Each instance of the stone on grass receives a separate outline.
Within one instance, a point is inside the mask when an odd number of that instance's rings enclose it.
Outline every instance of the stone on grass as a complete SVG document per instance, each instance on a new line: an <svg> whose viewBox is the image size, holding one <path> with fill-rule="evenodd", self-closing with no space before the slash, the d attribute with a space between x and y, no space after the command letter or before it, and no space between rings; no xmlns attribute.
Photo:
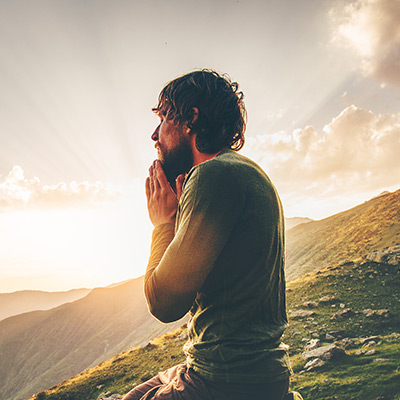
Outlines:
<svg viewBox="0 0 400 400"><path fill-rule="evenodd" d="M306 310L300 309L301 310L294 311L289 315L293 318L300 318L309 317L316 314L315 313L315 312L310 310Z"/></svg>
<svg viewBox="0 0 400 400"><path fill-rule="evenodd" d="M123 397L122 395L118 394L110 394L110 392L106 392L101 394L100 394L97 399L98 400L115 400L122 399Z"/></svg>
<svg viewBox="0 0 400 400"><path fill-rule="evenodd" d="M326 340L333 340L336 338L334 336L328 333L326 333Z"/></svg>
<svg viewBox="0 0 400 400"><path fill-rule="evenodd" d="M380 338L380 336L375 335L373 336L372 336L364 338L359 338L360 343L363 344L370 341L373 341Z"/></svg>
<svg viewBox="0 0 400 400"><path fill-rule="evenodd" d="M310 351L315 349L319 347L320 347L320 340L318 339L311 339L306 345L304 348L304 351Z"/></svg>
<svg viewBox="0 0 400 400"><path fill-rule="evenodd" d="M326 295L319 299L319 302L324 303L331 303L339 301L339 298L337 296L331 295Z"/></svg>
<svg viewBox="0 0 400 400"><path fill-rule="evenodd" d="M339 358L345 355L346 354L344 350L338 347L334 344L330 344L315 349L313 350L303 352L301 356L303 359L320 358L323 360L329 360L335 358Z"/></svg>
<svg viewBox="0 0 400 400"><path fill-rule="evenodd" d="M326 361L323 360L319 358L316 358L309 361L305 364L304 369L308 371L321 367L326 364Z"/></svg>
<svg viewBox="0 0 400 400"><path fill-rule="evenodd" d="M364 313L366 317L383 317L388 318L389 316L389 310L387 309L374 310L370 309L364 309L363 312Z"/></svg>
<svg viewBox="0 0 400 400"><path fill-rule="evenodd" d="M345 308L335 313L331 318L331 320L335 320L345 318L350 316L351 314L352 316L352 310L349 308Z"/></svg>
<svg viewBox="0 0 400 400"><path fill-rule="evenodd" d="M302 304L304 305L302 306L310 308L317 307L319 306L319 303L315 301L308 301Z"/></svg>

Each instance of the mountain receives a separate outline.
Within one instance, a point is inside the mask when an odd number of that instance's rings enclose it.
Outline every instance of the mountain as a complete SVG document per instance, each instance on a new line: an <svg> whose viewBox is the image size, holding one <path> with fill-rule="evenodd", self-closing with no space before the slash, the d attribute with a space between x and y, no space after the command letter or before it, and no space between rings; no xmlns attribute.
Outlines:
<svg viewBox="0 0 400 400"><path fill-rule="evenodd" d="M288 283L287 294L290 326L285 333L284 342L290 346L290 354L294 375L291 379L291 390L299 390L305 399L321 400L342 399L356 400L400 399L400 376L398 366L398 356L400 349L400 266L389 265L361 259L356 262L348 262L342 265L335 264ZM89 400L119 398L133 387L154 376L157 372L183 361L182 347L187 335L183 327L151 340L146 346L133 348L48 390L39 393L29 400Z"/></svg>
<svg viewBox="0 0 400 400"><path fill-rule="evenodd" d="M288 230L298 225L303 223L307 223L313 221L312 219L305 217L294 217L290 218L285 218L285 229Z"/></svg>
<svg viewBox="0 0 400 400"><path fill-rule="evenodd" d="M383 194L351 209L321 220L298 225L286 231L286 246L287 250L286 271L287 280L291 280L313 270L318 269L338 260L353 259L364 254L387 247L400 244L400 189L392 193Z"/></svg>
<svg viewBox="0 0 400 400"><path fill-rule="evenodd" d="M20 400L72 376L131 347L145 344L152 338L181 325L182 321L167 325L157 321L149 314L143 293L143 278L138 278L123 284L107 288L98 288L93 290L86 296L74 302L65 304L47 311L35 311L11 317L0 322L0 400Z"/></svg>
<svg viewBox="0 0 400 400"><path fill-rule="evenodd" d="M29 290L19 291L11 293L0 293L0 321L11 316L35 310L47 310L65 303L77 300L87 295L91 289L73 289L73 290L61 292L50 292Z"/></svg>

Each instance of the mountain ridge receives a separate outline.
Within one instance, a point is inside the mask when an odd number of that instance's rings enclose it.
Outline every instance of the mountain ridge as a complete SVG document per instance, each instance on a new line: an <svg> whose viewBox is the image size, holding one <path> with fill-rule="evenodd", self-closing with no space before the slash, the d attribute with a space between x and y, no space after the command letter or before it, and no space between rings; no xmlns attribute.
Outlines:
<svg viewBox="0 0 400 400"><path fill-rule="evenodd" d="M49 387L62 380L70 377L89 367L107 359L115 354L134 346L145 344L152 338L183 323L179 321L170 325L163 325L152 317L148 311L143 294L143 277L112 288L96 288L86 296L72 303L67 303L46 311L34 311L8 318L0 322L0 354L2 361L0 365L0 381L4 382L0 388L0 398L6 400L22 399L43 388Z"/></svg>
<svg viewBox="0 0 400 400"><path fill-rule="evenodd" d="M66 291L62 291L50 292L38 290L25 290L8 293L0 293L0 321L12 316L36 310L47 310L58 306L65 303L74 301L87 295L92 289L84 288L80 288L78 289L73 289Z"/></svg>
<svg viewBox="0 0 400 400"><path fill-rule="evenodd" d="M295 226L286 232L286 246L287 250L286 267L287 280L292 280L304 274L328 265L332 262L339 260L353 259L373 251L400 244L400 190L376 197L350 209L318 221L313 221Z"/></svg>

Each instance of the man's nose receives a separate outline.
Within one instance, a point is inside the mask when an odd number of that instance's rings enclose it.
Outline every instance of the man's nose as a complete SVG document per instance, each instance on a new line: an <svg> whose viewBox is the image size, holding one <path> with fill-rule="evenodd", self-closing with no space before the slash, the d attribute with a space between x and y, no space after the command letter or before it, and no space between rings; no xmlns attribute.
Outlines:
<svg viewBox="0 0 400 400"><path fill-rule="evenodd" d="M159 126L157 126L157 127L151 136L151 138L153 141L157 141L158 140Z"/></svg>

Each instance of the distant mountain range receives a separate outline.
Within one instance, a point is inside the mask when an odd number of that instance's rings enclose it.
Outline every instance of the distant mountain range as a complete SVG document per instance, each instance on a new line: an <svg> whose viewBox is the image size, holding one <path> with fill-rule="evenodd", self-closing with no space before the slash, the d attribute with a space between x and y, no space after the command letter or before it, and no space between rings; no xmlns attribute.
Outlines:
<svg viewBox="0 0 400 400"><path fill-rule="evenodd" d="M392 193L384 193L362 204L351 209L321 220L298 225L286 231L286 242L287 254L286 273L287 279L291 280L304 274L321 268L335 261L355 258L373 251L400 244L400 189Z"/></svg>
<svg viewBox="0 0 400 400"><path fill-rule="evenodd" d="M47 388L121 352L135 346L145 345L152 338L184 324L183 320L170 324L163 324L154 319L148 312L143 293L143 278L137 278L117 286L94 289L86 296L76 301L45 311L35 311L11 317L0 322L0 400L18 400L26 398L38 391Z"/></svg>
<svg viewBox="0 0 400 400"><path fill-rule="evenodd" d="M11 293L0 293L0 321L11 316L35 310L47 310L65 303L74 301L87 295L91 289L73 289L73 290L61 292L50 292L29 290L19 291Z"/></svg>

